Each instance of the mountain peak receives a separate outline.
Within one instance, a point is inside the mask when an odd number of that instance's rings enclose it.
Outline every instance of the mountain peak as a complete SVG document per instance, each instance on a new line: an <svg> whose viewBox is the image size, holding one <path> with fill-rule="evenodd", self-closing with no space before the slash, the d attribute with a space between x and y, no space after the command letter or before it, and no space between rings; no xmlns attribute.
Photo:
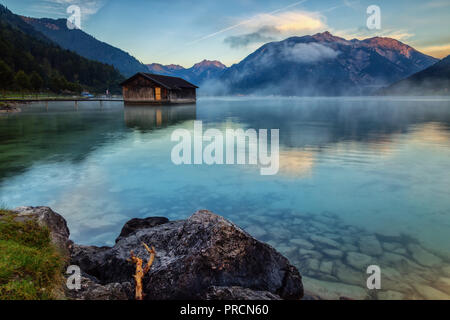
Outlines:
<svg viewBox="0 0 450 320"><path fill-rule="evenodd" d="M170 65L166 65L165 67L170 70L181 70L185 68L180 65L174 64L168 64Z"/></svg>
<svg viewBox="0 0 450 320"><path fill-rule="evenodd" d="M369 47L374 48L378 50L382 49L384 50L395 51L404 56L410 57L411 53L417 50L395 39L386 37L375 37L362 40L361 43Z"/></svg>
<svg viewBox="0 0 450 320"><path fill-rule="evenodd" d="M409 46L395 39L387 37L383 37L375 36L377 37L368 38L360 41L362 42L376 46L389 47L400 47L402 46L409 47Z"/></svg>
<svg viewBox="0 0 450 320"><path fill-rule="evenodd" d="M204 59L204 60L194 65L193 68L199 68L210 67L214 67L222 69L224 69L227 67L219 61L217 60L212 60L214 61Z"/></svg>
<svg viewBox="0 0 450 320"><path fill-rule="evenodd" d="M328 31L324 31L326 32L318 33L315 34L311 37L313 38L320 41L335 41L346 40L344 39L333 35Z"/></svg>

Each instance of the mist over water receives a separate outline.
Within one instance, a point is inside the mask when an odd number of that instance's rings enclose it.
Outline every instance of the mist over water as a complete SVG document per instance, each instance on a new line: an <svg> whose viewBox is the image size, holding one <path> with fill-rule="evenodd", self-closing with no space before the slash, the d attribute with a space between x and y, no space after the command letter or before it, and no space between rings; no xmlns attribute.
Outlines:
<svg viewBox="0 0 450 320"><path fill-rule="evenodd" d="M365 287L365 256L385 270L383 289L375 298L414 298L430 298L440 294L449 298L450 239L450 100L443 98L254 98L202 98L196 105L151 107L124 107L122 103L81 102L76 109L72 103L58 102L23 106L22 113L0 117L0 203L12 208L23 205L48 205L68 220L72 240L80 244L112 245L124 223L134 217L165 216L172 220L186 218L199 209L209 209L231 220L259 239L269 243L285 255L297 266L304 277L306 290L334 298L344 295L359 298L374 297ZM260 176L258 166L226 165L205 165L175 166L169 157L174 144L169 137L176 128L193 130L193 120L202 120L204 128L280 129L280 172L274 176Z"/></svg>

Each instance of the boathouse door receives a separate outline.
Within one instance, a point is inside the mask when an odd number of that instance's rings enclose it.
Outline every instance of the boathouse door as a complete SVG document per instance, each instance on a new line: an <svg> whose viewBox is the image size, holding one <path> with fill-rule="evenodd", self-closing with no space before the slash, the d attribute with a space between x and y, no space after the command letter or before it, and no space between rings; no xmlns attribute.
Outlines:
<svg viewBox="0 0 450 320"><path fill-rule="evenodd" d="M155 87L155 99L156 101L160 101L161 99L161 88L159 87Z"/></svg>

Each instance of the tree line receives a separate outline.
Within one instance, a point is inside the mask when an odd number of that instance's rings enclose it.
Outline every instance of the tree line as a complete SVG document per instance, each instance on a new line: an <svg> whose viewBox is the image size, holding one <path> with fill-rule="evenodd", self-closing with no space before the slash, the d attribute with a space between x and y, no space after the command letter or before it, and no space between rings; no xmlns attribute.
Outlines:
<svg viewBox="0 0 450 320"><path fill-rule="evenodd" d="M50 41L39 39L22 31L16 26L11 24L0 16L0 89L4 91L24 91L31 92L50 91L56 93L79 93L83 90L88 90L97 93L104 93L107 89L113 93L120 93L120 88L119 84L124 78L114 67L84 58L73 52L61 48Z"/></svg>

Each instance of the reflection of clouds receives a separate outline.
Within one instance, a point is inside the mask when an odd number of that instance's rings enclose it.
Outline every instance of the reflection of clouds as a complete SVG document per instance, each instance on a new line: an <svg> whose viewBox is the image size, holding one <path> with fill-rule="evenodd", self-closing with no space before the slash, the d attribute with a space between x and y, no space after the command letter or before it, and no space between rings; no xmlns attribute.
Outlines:
<svg viewBox="0 0 450 320"><path fill-rule="evenodd" d="M374 159L382 157L384 158L392 155L395 150L395 142L387 139L383 140L367 141L361 142L351 141L341 142L329 145L326 149L328 154L332 154L335 159L339 160L352 161L365 161L370 159Z"/></svg>
<svg viewBox="0 0 450 320"><path fill-rule="evenodd" d="M445 129L443 125L435 122L430 122L432 123L427 123L420 126L410 135L410 141L414 143L431 145L437 146L448 145L450 140L450 136L449 132Z"/></svg>
<svg viewBox="0 0 450 320"><path fill-rule="evenodd" d="M311 174L316 160L316 156L314 152L307 151L301 150L292 149L290 150L286 150L280 151L279 160L279 174L283 175L297 178L306 176Z"/></svg>
<svg viewBox="0 0 450 320"><path fill-rule="evenodd" d="M68 221L72 236L78 238L81 234L94 232L89 235L95 237L96 233L102 233L103 229L111 228L126 220L126 216L120 214L120 202L105 186L109 178L110 172L101 168L96 161L85 165L83 169L77 168L81 173L76 175L77 177L71 181L71 186L60 193L52 206L62 213ZM95 200L92 198L95 194ZM96 229L101 231L96 232Z"/></svg>

